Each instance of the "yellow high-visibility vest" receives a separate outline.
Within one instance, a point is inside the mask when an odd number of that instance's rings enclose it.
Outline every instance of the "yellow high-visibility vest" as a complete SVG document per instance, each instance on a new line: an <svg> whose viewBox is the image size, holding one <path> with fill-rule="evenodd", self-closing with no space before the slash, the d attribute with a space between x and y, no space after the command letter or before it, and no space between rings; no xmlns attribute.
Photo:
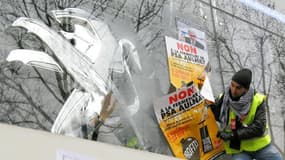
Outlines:
<svg viewBox="0 0 285 160"><path fill-rule="evenodd" d="M271 140L271 138L269 134L268 133L268 123L266 126L266 130L263 136L259 137L257 137L245 140L241 140L240 150L238 150L230 148L230 142L228 141L224 141L224 147L227 154L233 154L238 153L244 151L256 151L263 148L269 144L270 144ZM257 108L261 105L266 98L266 96L258 93L256 93L253 98L250 110L247 116L243 121L243 125L248 125L252 123L254 119L256 112ZM229 122L227 127L226 128L226 132L231 132L230 127L230 120L236 117L235 113L231 110L230 109L229 118Z"/></svg>

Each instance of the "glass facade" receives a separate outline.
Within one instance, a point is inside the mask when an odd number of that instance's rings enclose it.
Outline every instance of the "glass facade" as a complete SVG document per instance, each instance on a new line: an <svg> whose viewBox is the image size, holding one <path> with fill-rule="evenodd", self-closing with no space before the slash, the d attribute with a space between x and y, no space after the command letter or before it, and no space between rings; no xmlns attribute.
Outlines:
<svg viewBox="0 0 285 160"><path fill-rule="evenodd" d="M209 77L215 98L228 87L233 73L244 67L249 68L253 71L253 88L267 95L268 117L270 121L270 132L274 143L283 154L285 146L284 108L285 44L284 16L274 1L268 0L253 1L235 0L102 0L71 1L67 0L21 1L1 0L0 19L0 63L1 67L0 78L1 97L0 108L0 122L31 128L49 131L51 130L61 109L71 94L75 94L79 100L81 95L88 99L81 104L89 103L101 106L100 102L105 100L106 96L91 86L102 86L106 88L106 92L112 90L119 102L101 125L100 118L95 124L101 127L96 134L99 141L141 149L157 153L172 155L167 143L161 132L153 111L153 98L168 94L170 83L165 40L165 36L178 39L177 19L183 19L189 22L189 26L205 33L210 67ZM56 60L47 60L40 64L35 62L25 64L8 62L7 57L14 49L26 49L40 51L44 58ZM95 72L86 70L78 76L76 70L90 65L69 56L71 63L65 63L65 53L79 51L94 59L92 63L96 63ZM49 32L45 33L59 34L57 39L52 35L50 39L37 29L27 27L27 20L14 24L19 17L28 17L44 25ZM79 8L86 12L66 18L63 14L71 14L72 11L55 15L53 11L60 11L66 8ZM70 44L58 40L63 37L78 46L73 50ZM76 134L71 136L86 138L91 135ZM94 74L95 79L99 77L94 83L89 79L90 74ZM83 92L89 89L92 91L96 90L96 95ZM63 57L58 57L53 54L58 51L63 53ZM44 70L43 67L53 68L57 72ZM84 63L84 66L74 68L78 63ZM105 109L90 112L99 114ZM87 121L77 117L76 122ZM73 24L64 28L62 24ZM83 32L76 32L83 28L87 29ZM67 124L78 125L72 121ZM98 49L92 45L98 43ZM94 103L93 98L100 100ZM34 57L22 56L26 59ZM80 91L74 93L75 88ZM106 86L101 83L100 77ZM74 21L65 22L71 19ZM38 68L39 64L43 68Z"/></svg>

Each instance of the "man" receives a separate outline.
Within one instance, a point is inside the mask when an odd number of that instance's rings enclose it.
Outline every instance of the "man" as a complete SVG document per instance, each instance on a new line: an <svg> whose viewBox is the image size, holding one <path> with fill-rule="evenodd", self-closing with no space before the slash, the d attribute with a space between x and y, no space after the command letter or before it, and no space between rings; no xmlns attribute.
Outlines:
<svg viewBox="0 0 285 160"><path fill-rule="evenodd" d="M270 136L268 132L268 126L266 118L266 104L265 102L266 96L255 92L253 88L250 85L252 77L252 72L248 69L242 69L233 75L232 80L230 86L226 90L218 99L215 104L211 106L211 108L215 116L216 120L220 122L220 130L217 135L219 137L224 140L224 145L226 153L232 155L232 160L250 160L254 159L259 160L280 160L282 159L281 155L275 147L271 144L271 140Z"/></svg>
<svg viewBox="0 0 285 160"><path fill-rule="evenodd" d="M205 50L205 46L200 42L199 42L198 38L194 32L189 30L188 32L183 32L184 37L184 41L202 50Z"/></svg>
<svg viewBox="0 0 285 160"><path fill-rule="evenodd" d="M190 40L191 42L189 43L203 50L205 49L204 45L203 44L199 42L198 38L195 33L195 32L189 30L188 32L189 38L190 36Z"/></svg>

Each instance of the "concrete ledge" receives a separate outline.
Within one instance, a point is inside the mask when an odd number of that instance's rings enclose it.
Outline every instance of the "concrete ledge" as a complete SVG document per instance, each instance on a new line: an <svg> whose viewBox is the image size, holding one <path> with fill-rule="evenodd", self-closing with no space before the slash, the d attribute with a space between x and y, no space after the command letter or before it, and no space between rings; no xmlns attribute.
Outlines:
<svg viewBox="0 0 285 160"><path fill-rule="evenodd" d="M119 160L134 159L157 160L173 160L178 159L171 157L167 156L144 151L141 151L113 145L70 137L52 134L52 133L19 127L14 126L5 124L0 124L0 153L1 159L12 160L78 160Z"/></svg>

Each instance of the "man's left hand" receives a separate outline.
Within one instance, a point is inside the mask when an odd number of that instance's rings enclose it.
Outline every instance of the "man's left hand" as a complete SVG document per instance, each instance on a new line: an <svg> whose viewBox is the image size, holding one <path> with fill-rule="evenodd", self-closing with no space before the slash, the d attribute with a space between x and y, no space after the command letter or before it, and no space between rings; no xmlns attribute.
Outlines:
<svg viewBox="0 0 285 160"><path fill-rule="evenodd" d="M223 132L225 131L220 131L217 133L217 137L218 137L226 141L231 140L235 137L234 136L233 133Z"/></svg>

